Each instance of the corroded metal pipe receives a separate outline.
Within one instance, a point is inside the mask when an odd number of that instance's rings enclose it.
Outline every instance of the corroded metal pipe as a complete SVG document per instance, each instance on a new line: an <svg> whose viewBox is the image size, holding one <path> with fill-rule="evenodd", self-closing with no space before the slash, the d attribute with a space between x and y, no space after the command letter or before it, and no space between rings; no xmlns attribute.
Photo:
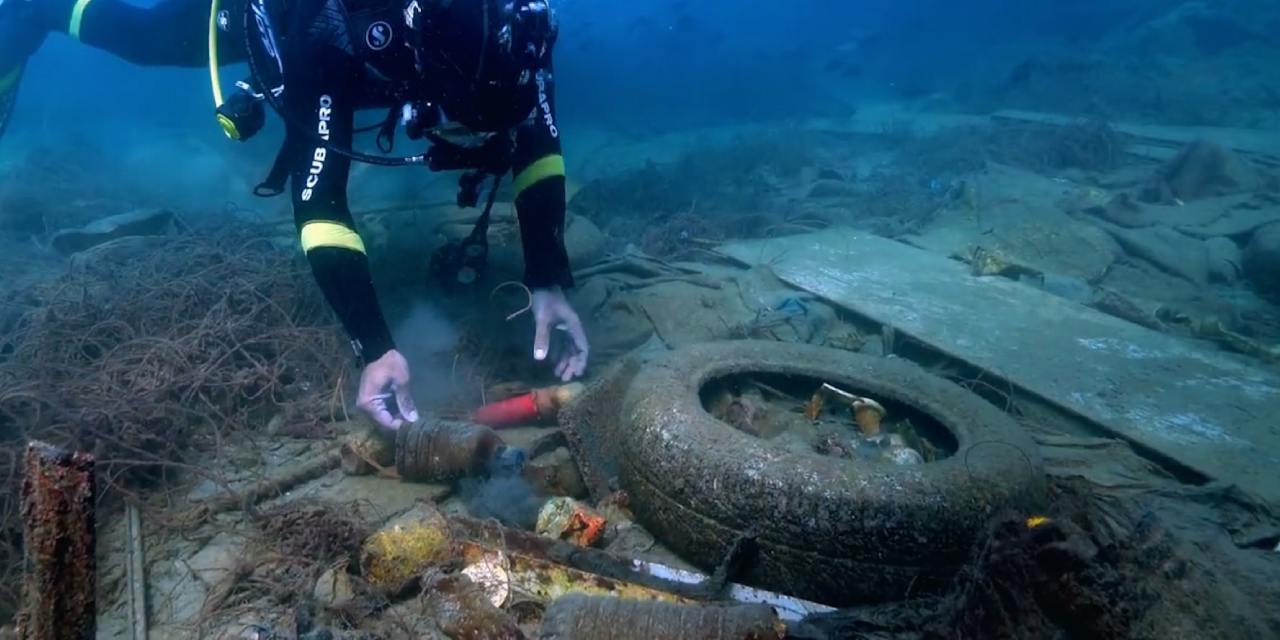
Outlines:
<svg viewBox="0 0 1280 640"><path fill-rule="evenodd" d="M25 524L24 541L25 565L24 601L18 621L18 637L24 640L78 640L95 637L95 530L94 509L95 487L93 456L85 453L73 453L45 443L34 441L27 446L22 487L22 515Z"/></svg>
<svg viewBox="0 0 1280 640"><path fill-rule="evenodd" d="M574 593L557 599L545 613L538 637L545 640L588 640L607 637L617 640L648 640L654 638L696 638L708 640L777 640L783 637L785 629L770 606L760 603L727 605L681 604L651 600L632 600L609 596L592 597Z"/></svg>

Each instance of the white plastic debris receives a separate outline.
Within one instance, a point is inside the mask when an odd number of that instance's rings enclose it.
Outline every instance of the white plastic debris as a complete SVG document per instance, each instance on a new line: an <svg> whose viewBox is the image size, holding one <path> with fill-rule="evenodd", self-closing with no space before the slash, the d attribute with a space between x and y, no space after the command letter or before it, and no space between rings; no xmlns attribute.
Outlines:
<svg viewBox="0 0 1280 640"><path fill-rule="evenodd" d="M728 590L728 599L740 603L762 603L772 606L780 619L784 621L798 621L811 614L835 611L833 607L790 596L784 595L739 584L731 583ZM633 560L632 565L635 569L666 580L689 584L696 584L705 581L709 576L696 572L678 569L655 563Z"/></svg>
<svg viewBox="0 0 1280 640"><path fill-rule="evenodd" d="M494 552L483 555L479 561L464 568L461 572L483 589L493 605L500 608L504 606L509 598L511 589L511 579L505 558L501 552Z"/></svg>

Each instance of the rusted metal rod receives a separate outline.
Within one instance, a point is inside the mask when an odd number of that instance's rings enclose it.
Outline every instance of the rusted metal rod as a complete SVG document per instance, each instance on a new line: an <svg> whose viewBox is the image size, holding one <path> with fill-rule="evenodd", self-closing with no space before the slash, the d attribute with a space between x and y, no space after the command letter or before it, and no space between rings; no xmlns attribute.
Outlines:
<svg viewBox="0 0 1280 640"><path fill-rule="evenodd" d="M34 441L27 446L22 487L22 515L25 523L24 538L25 575L23 608L18 619L18 637L24 640L79 640L95 637L95 525L94 516L95 486L93 457L85 453L73 453L45 443Z"/></svg>
<svg viewBox="0 0 1280 640"><path fill-rule="evenodd" d="M785 628L769 605L758 603L717 606L706 604L681 604L652 600L635 600L609 596L588 596L572 592L556 600L547 610L537 637L543 640L589 640L606 637L618 640L647 640L655 638L697 638L705 640L778 640L784 637Z"/></svg>

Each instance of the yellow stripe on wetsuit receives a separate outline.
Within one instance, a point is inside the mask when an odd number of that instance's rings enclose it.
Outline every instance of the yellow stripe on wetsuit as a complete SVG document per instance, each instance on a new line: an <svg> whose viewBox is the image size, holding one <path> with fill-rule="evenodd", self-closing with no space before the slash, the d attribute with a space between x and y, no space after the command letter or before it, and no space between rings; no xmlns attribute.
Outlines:
<svg viewBox="0 0 1280 640"><path fill-rule="evenodd" d="M314 249L324 247L342 248L361 253L365 253L365 247L361 238L354 230L340 223L325 221L306 222L301 229L301 242L304 252L309 252Z"/></svg>
<svg viewBox="0 0 1280 640"><path fill-rule="evenodd" d="M84 13L91 0L76 0L71 13L70 21L67 32L70 36L77 40L81 39L81 30Z"/></svg>
<svg viewBox="0 0 1280 640"><path fill-rule="evenodd" d="M562 156L557 154L543 157L530 165L517 175L514 182L514 191L517 198L524 190L546 179L565 176L565 164Z"/></svg>

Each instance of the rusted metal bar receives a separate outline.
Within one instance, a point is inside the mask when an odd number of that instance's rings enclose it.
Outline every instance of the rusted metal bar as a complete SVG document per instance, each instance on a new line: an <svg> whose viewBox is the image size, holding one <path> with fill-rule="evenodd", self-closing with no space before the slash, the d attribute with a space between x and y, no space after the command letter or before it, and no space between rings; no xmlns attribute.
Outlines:
<svg viewBox="0 0 1280 640"><path fill-rule="evenodd" d="M811 614L833 611L830 607L797 598L729 582L734 563L741 561L739 542L713 577L639 560L630 560L596 549L579 547L570 543L508 528L491 521L483 521L452 515L448 520L453 539L461 542L459 549L465 565L474 566L487 563L486 555L497 551L502 554L499 563L513 596L522 596L545 601L573 591L596 595L604 593L639 599L666 600L681 603L727 599L734 602L761 602L771 605L783 620L797 621Z"/></svg>
<svg viewBox="0 0 1280 640"><path fill-rule="evenodd" d="M334 448L305 462L294 465L281 473L259 481L233 493L229 492L220 494L200 503L197 509L205 510L207 516L239 509L250 509L261 502L284 495L296 487L321 477L341 464L341 453L339 448Z"/></svg>
<svg viewBox="0 0 1280 640"><path fill-rule="evenodd" d="M95 637L95 531L94 510L95 486L93 457L85 453L73 453L45 443L34 441L27 446L22 487L22 514L25 524L24 546L25 566L24 603L18 621L18 637L24 640L78 640Z"/></svg>
<svg viewBox="0 0 1280 640"><path fill-rule="evenodd" d="M573 593L557 599L546 611L538 637L547 640L588 640L607 637L619 640L648 640L654 638L696 638L708 640L778 640L784 637L785 628L770 606L760 603L727 605L681 604L652 600L641 600L616 597L590 597L580 593Z"/></svg>

